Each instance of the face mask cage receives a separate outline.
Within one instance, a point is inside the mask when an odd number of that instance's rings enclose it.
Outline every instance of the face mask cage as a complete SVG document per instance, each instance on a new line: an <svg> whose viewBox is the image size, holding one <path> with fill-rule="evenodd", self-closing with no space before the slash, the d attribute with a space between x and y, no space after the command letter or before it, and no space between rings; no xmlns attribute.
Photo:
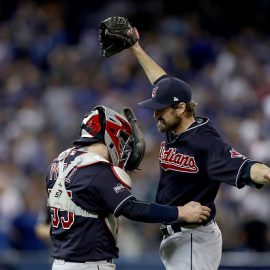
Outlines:
<svg viewBox="0 0 270 270"><path fill-rule="evenodd" d="M119 163L123 163L124 164L123 167L125 168L127 162L132 152L133 148L132 149L133 143L133 137L129 134L124 131L125 130L120 130L117 135L119 143L120 152Z"/></svg>

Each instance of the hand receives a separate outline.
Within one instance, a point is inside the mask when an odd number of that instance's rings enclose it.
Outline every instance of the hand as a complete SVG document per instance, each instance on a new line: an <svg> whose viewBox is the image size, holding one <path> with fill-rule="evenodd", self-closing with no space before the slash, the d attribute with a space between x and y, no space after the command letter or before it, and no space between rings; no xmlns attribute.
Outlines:
<svg viewBox="0 0 270 270"><path fill-rule="evenodd" d="M251 166L250 175L251 178L255 183L264 185L266 184L270 184L270 168L264 164L256 163Z"/></svg>
<svg viewBox="0 0 270 270"><path fill-rule="evenodd" d="M211 209L206 206L202 206L199 202L192 201L182 206L178 206L178 211L179 215L178 216L178 220L184 221L190 223L200 223L206 220L210 215L210 213Z"/></svg>

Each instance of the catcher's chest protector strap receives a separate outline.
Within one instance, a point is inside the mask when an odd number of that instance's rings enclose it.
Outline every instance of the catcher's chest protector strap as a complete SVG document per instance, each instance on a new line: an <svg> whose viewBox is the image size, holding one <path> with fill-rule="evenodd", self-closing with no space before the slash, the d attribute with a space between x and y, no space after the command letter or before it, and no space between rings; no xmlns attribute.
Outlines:
<svg viewBox="0 0 270 270"><path fill-rule="evenodd" d="M65 159L71 150L69 149L60 154L58 157L59 162L58 165L59 169L59 173L55 183L49 195L47 206L51 207L55 207L59 209L74 213L76 215L86 217L94 218L98 218L98 213L90 212L81 208L81 207L75 204L68 195L65 185L65 180L68 175L76 166L81 167L87 166L99 162L105 162L110 163L99 155L92 153L86 153L81 155L77 157L64 169L64 163Z"/></svg>

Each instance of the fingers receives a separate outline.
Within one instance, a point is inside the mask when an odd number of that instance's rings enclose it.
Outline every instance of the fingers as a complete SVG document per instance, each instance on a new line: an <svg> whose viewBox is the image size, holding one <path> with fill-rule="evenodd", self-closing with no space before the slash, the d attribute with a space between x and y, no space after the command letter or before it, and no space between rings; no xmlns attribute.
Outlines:
<svg viewBox="0 0 270 270"><path fill-rule="evenodd" d="M203 209L202 207L202 214L207 217L209 217L211 212L211 208L210 210L207 206L207 209Z"/></svg>
<svg viewBox="0 0 270 270"><path fill-rule="evenodd" d="M196 207L201 206L201 207L203 210L207 210L211 211L211 209L209 207L201 205L201 203L195 201L191 201L188 203L184 205L188 205Z"/></svg>
<svg viewBox="0 0 270 270"><path fill-rule="evenodd" d="M205 206L201 206L201 207L203 211L207 211L210 212L211 210L209 207Z"/></svg>
<svg viewBox="0 0 270 270"><path fill-rule="evenodd" d="M200 219L203 221L208 219L210 216L211 209L209 207L205 206L201 206L201 210L202 210Z"/></svg>
<svg viewBox="0 0 270 270"><path fill-rule="evenodd" d="M201 215L197 220L196 222L198 223L202 223L202 222L207 220L209 216L203 215Z"/></svg>
<svg viewBox="0 0 270 270"><path fill-rule="evenodd" d="M196 219L195 218L193 222L196 223L201 223L206 220L207 220L207 218L203 216L201 217L200 217Z"/></svg>
<svg viewBox="0 0 270 270"><path fill-rule="evenodd" d="M201 205L199 202L194 202L192 201L188 203L184 206L190 206L188 207L196 208L201 211L202 211L202 213L208 216L210 215L211 209L209 207Z"/></svg>
<svg viewBox="0 0 270 270"><path fill-rule="evenodd" d="M264 179L268 181L269 183L270 179L270 174L265 174L264 177Z"/></svg>
<svg viewBox="0 0 270 270"><path fill-rule="evenodd" d="M210 217L210 212L202 212L201 215L207 218Z"/></svg>
<svg viewBox="0 0 270 270"><path fill-rule="evenodd" d="M202 223L202 222L207 220L210 216L211 209L205 206L200 206L199 211L195 214L194 219L198 219L194 222Z"/></svg>
<svg viewBox="0 0 270 270"><path fill-rule="evenodd" d="M198 202L192 201L189 202L184 205L186 206L190 206L194 208L197 207L201 206L202 205Z"/></svg>
<svg viewBox="0 0 270 270"><path fill-rule="evenodd" d="M211 210L209 207L201 205L199 202L192 201L177 209L179 209L179 219L190 223L196 222L197 223L201 223L206 220L210 217Z"/></svg>
<svg viewBox="0 0 270 270"><path fill-rule="evenodd" d="M208 218L208 216L204 215L202 215L200 219L205 220L209 219Z"/></svg>
<svg viewBox="0 0 270 270"><path fill-rule="evenodd" d="M208 219L210 215L210 212L207 211L206 213L205 211L203 212L200 214L199 213L198 221L196 221L200 223Z"/></svg>

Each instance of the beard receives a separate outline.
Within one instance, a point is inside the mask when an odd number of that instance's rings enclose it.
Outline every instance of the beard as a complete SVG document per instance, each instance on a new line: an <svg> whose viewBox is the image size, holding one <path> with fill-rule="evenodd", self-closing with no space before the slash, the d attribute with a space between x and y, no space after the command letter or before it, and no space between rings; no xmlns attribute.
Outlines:
<svg viewBox="0 0 270 270"><path fill-rule="evenodd" d="M171 119L166 121L166 120L161 117L158 118L157 129L161 132L163 133L164 132L174 131L180 124L181 122L181 118L177 116L175 116L175 117Z"/></svg>

